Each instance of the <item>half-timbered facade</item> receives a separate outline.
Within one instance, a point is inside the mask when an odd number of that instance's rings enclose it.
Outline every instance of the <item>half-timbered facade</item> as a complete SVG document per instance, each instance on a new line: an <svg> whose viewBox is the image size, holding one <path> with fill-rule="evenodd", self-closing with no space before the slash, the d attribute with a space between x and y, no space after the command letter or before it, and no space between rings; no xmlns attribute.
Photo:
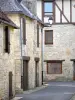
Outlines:
<svg viewBox="0 0 75 100"><path fill-rule="evenodd" d="M75 0L37 0L37 14L41 20L43 20L48 26L49 27L44 27L44 49L43 47L44 53L43 52L44 58L44 65L43 63L44 67L43 68L44 80L48 81L52 79L58 79L62 80L63 79L67 79L68 81L68 79L72 80L75 79L75 67L74 69L75 65L74 62L75 54L74 56L75 50L75 33L74 35L75 31L75 12L74 14L75 8ZM52 24L50 27L49 18L52 20Z"/></svg>
<svg viewBox="0 0 75 100"><path fill-rule="evenodd" d="M69 23L75 23L75 18L74 20L75 14L74 15L75 5L75 0L37 0L37 14L41 20L42 20L46 23L48 23L48 20L51 15L53 19L53 24L59 24L64 23L62 24Z"/></svg>

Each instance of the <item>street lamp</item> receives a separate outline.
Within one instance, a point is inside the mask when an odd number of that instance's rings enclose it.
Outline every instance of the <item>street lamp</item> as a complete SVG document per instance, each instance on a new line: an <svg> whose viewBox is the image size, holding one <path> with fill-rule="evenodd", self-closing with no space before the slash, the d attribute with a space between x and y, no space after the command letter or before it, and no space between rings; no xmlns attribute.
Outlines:
<svg viewBox="0 0 75 100"><path fill-rule="evenodd" d="M52 26L53 21L53 17L51 15L48 20L50 27Z"/></svg>

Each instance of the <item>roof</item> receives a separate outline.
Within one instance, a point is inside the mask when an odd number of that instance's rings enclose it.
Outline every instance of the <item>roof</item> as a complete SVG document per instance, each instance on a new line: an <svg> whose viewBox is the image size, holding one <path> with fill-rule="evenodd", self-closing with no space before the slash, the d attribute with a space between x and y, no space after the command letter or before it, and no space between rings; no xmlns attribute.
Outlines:
<svg viewBox="0 0 75 100"><path fill-rule="evenodd" d="M0 0L0 7L3 12L12 13L18 13L23 14L33 19L34 19L33 15L31 15L31 14L26 7L25 7L16 0Z"/></svg>
<svg viewBox="0 0 75 100"><path fill-rule="evenodd" d="M15 28L19 28L6 16L8 15L4 14L0 9L0 22L7 24Z"/></svg>
<svg viewBox="0 0 75 100"><path fill-rule="evenodd" d="M22 2L17 2L20 0L0 0L0 7L3 12L12 13L18 13L23 14L28 17L34 20L36 20L42 24L43 26L44 23L36 16L29 11L28 8L25 7Z"/></svg>
<svg viewBox="0 0 75 100"><path fill-rule="evenodd" d="M21 11L17 5L16 6L15 0L0 0L0 6L2 11L6 11L9 12L7 11L11 12L16 11L20 12Z"/></svg>
<svg viewBox="0 0 75 100"><path fill-rule="evenodd" d="M36 20L42 25L44 26L48 26L41 20L40 20L38 16L36 16Z"/></svg>

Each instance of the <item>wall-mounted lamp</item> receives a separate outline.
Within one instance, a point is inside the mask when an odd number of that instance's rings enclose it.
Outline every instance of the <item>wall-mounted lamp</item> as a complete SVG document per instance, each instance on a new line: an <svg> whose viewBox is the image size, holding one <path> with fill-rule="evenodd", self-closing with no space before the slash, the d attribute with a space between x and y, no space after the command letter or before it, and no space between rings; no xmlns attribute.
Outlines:
<svg viewBox="0 0 75 100"><path fill-rule="evenodd" d="M53 22L53 17L51 15L48 20L50 27L52 26Z"/></svg>

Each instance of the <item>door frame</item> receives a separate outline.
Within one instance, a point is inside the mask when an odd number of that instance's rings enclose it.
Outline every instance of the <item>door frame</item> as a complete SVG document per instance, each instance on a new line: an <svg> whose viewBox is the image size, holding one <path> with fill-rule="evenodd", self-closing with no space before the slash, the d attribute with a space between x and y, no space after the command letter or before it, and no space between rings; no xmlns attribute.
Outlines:
<svg viewBox="0 0 75 100"><path fill-rule="evenodd" d="M28 56L23 56L23 68L22 66L23 70L22 76L23 75L22 77L21 75L21 87L24 91L28 89L28 85L27 84L27 89L24 89L24 61L28 62L27 63L27 70L28 70L28 64L30 60L30 57ZM27 81L28 81L28 73L27 75ZM27 72L28 72L28 71L27 71ZM27 82L27 83L28 83L28 82Z"/></svg>
<svg viewBox="0 0 75 100"><path fill-rule="evenodd" d="M13 95L12 87L13 81L12 82L13 76L12 78L13 75L11 70L9 73L9 100L12 99Z"/></svg>
<svg viewBox="0 0 75 100"><path fill-rule="evenodd" d="M40 59L37 57L34 58L35 62L35 86L38 87L39 86L38 77L37 79L38 73L37 74L38 69L39 65L38 67L39 61Z"/></svg>
<svg viewBox="0 0 75 100"><path fill-rule="evenodd" d="M75 73L74 68L75 70L75 59L70 59L70 61L73 61L73 76L73 80L75 80L75 76L74 75L75 75L74 71Z"/></svg>

